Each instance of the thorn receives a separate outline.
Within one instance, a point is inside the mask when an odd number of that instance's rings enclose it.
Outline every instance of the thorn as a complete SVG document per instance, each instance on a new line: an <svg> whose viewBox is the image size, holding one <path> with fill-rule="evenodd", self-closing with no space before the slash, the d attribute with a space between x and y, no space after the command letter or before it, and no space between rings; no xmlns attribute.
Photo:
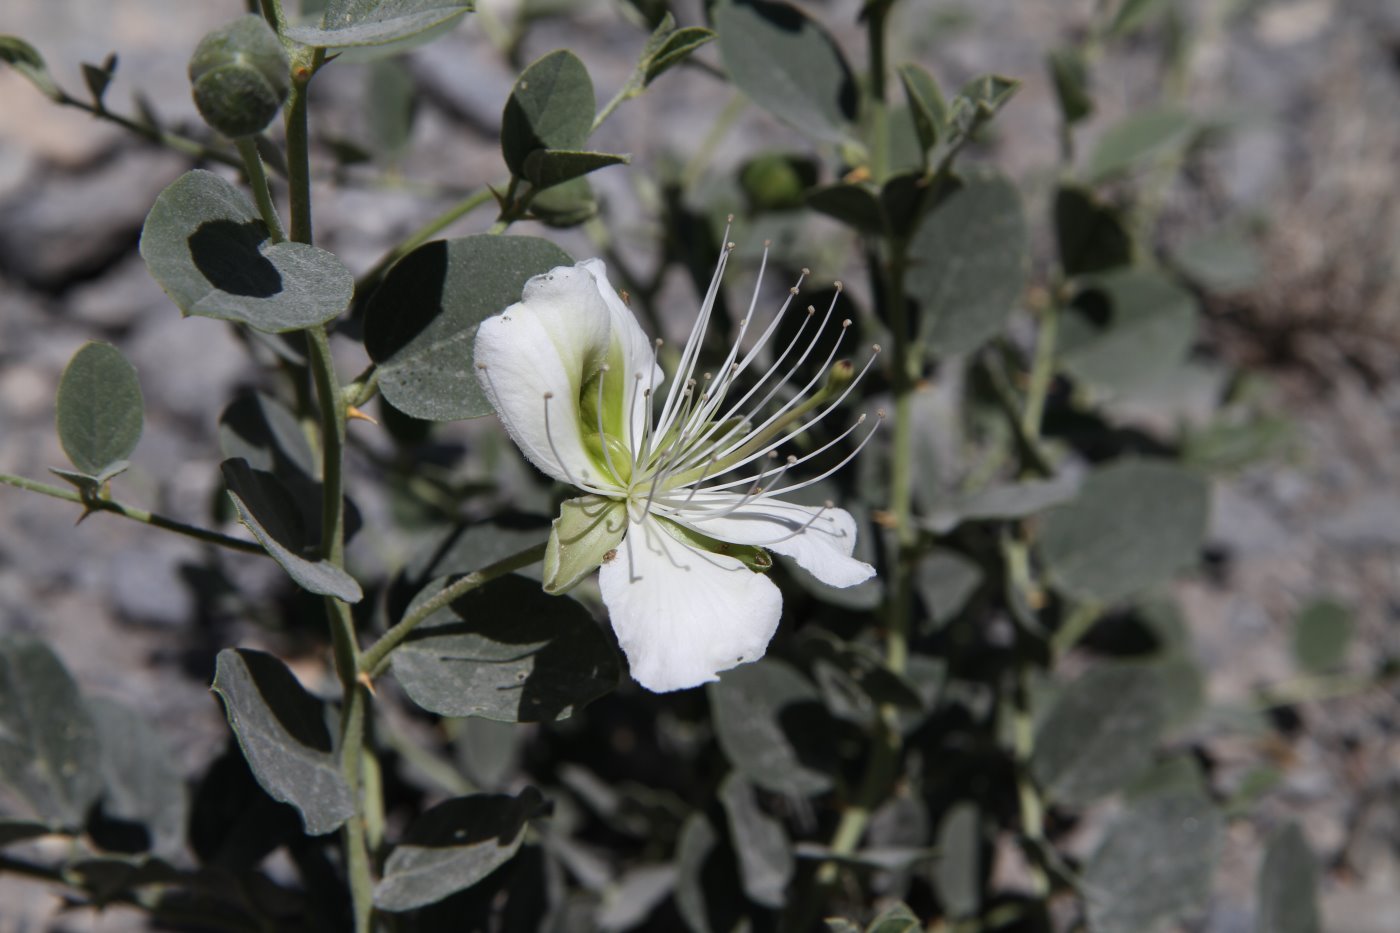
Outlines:
<svg viewBox="0 0 1400 933"><path fill-rule="evenodd" d="M870 518L875 524L886 529L897 529L898 523L893 513L886 510L872 510Z"/></svg>
<svg viewBox="0 0 1400 933"><path fill-rule="evenodd" d="M356 682L363 686L373 696L377 698L377 693L373 681L368 672L361 671L357 675Z"/></svg>
<svg viewBox="0 0 1400 933"><path fill-rule="evenodd" d="M844 176L842 180L852 184L869 180L872 176L868 166L861 165L853 169Z"/></svg>
<svg viewBox="0 0 1400 933"><path fill-rule="evenodd" d="M346 416L348 420L362 420L378 426L379 422L373 417L354 406L347 406L346 411Z"/></svg>

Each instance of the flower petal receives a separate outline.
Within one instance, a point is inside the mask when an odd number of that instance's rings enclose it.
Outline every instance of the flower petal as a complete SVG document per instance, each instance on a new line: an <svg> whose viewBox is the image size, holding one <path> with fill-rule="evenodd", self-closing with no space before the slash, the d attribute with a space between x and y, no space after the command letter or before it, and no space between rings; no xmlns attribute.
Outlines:
<svg viewBox="0 0 1400 933"><path fill-rule="evenodd" d="M583 385L604 363L609 345L610 313L590 273L576 267L559 267L526 282L521 301L479 324L474 347L478 378L509 434L530 461L556 480L577 484L581 480L597 482L601 477L584 445L580 424L580 393Z"/></svg>
<svg viewBox="0 0 1400 933"><path fill-rule="evenodd" d="M734 508L743 497L737 494L718 492L700 492L690 499L685 508L672 516L680 523L713 538L738 544L756 545L793 558L802 567L823 583L844 588L864 582L876 574L873 567L852 557L856 540L856 524L851 514L842 509L804 506L775 499L758 499Z"/></svg>
<svg viewBox="0 0 1400 933"><path fill-rule="evenodd" d="M653 693L679 690L715 680L718 672L761 657L777 628L781 612L781 592L766 576L750 571L736 559L697 550L668 532L663 521L650 518L631 525L616 558L602 565L599 582L618 640L628 659L634 679Z"/></svg>
<svg viewBox="0 0 1400 933"><path fill-rule="evenodd" d="M590 273L609 312L611 328L611 350L609 362L613 369L609 376L622 386L624 411L630 413L632 438L640 438L646 421L651 416L650 403L635 398L638 392L650 389L654 393L664 380L664 371L656 364L654 344L642 329L634 314L623 302L609 282L604 261L595 258L581 262L577 265Z"/></svg>

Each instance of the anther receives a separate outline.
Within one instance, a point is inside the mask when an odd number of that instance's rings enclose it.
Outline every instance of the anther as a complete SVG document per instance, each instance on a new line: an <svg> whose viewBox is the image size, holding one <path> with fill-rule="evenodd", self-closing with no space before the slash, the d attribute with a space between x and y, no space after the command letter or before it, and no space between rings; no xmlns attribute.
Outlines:
<svg viewBox="0 0 1400 933"><path fill-rule="evenodd" d="M882 348L880 344L872 344L872 352L877 354L882 352Z"/></svg>
<svg viewBox="0 0 1400 933"><path fill-rule="evenodd" d="M833 284L833 286L837 292L842 291L844 287L842 282L840 280L836 280Z"/></svg>
<svg viewBox="0 0 1400 933"><path fill-rule="evenodd" d="M883 421L886 416L886 410L882 408L877 410L877 417Z"/></svg>
<svg viewBox="0 0 1400 933"><path fill-rule="evenodd" d="M789 288L789 293L794 296L799 295L799 289L795 286Z"/></svg>
<svg viewBox="0 0 1400 933"><path fill-rule="evenodd" d="M852 319L846 318L841 323L842 329L847 328L853 324Z"/></svg>
<svg viewBox="0 0 1400 933"><path fill-rule="evenodd" d="M476 365L479 370L483 372L487 370L487 364L477 363Z"/></svg>
<svg viewBox="0 0 1400 933"><path fill-rule="evenodd" d="M800 271L804 277L812 275L810 269L804 266Z"/></svg>

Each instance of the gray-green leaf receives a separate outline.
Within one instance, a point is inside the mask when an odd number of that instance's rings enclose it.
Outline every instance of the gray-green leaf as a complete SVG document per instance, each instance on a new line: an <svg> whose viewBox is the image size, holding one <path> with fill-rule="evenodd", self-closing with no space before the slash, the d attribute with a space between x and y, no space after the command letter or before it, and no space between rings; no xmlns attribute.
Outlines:
<svg viewBox="0 0 1400 933"><path fill-rule="evenodd" d="M477 883L514 856L522 844L527 821L545 812L545 800L534 787L526 787L518 796L482 794L448 800L424 812L413 823L387 859L384 875L373 892L376 907L391 912L405 911L431 904Z"/></svg>
<svg viewBox="0 0 1400 933"><path fill-rule="evenodd" d="M183 175L162 192L145 221L139 250L152 276L184 314L236 321L269 333L304 329L334 319L348 306L353 290L353 276L333 254L304 243L273 242L255 207L240 189L211 172L196 170Z"/></svg>
<svg viewBox="0 0 1400 933"><path fill-rule="evenodd" d="M793 877L796 865L790 842L781 823L760 809L753 786L738 773L732 771L720 785L718 796L724 808L740 869L741 882L748 897L757 903L775 909L783 907L787 900L786 890Z"/></svg>
<svg viewBox="0 0 1400 933"><path fill-rule="evenodd" d="M52 831L72 831L83 825L88 809L101 792L100 750L95 725L72 677L49 647L38 639L20 635L0 636L0 824L41 823Z"/></svg>
<svg viewBox="0 0 1400 933"><path fill-rule="evenodd" d="M514 175L527 178L526 158L538 149L581 150L591 132L596 106L593 86L585 66L577 56L566 50L557 50L532 63L518 78L507 101L502 120L501 144L504 160Z"/></svg>
<svg viewBox="0 0 1400 933"><path fill-rule="evenodd" d="M830 747L826 743L830 725L816 688L791 667L778 661L764 660L726 671L720 680L707 686L718 743L737 770L756 784L774 792L804 797L823 792L833 785L820 752Z"/></svg>
<svg viewBox="0 0 1400 933"><path fill-rule="evenodd" d="M939 826L937 844L939 856L934 868L934 878L939 897L951 918L960 919L975 915L981 906L983 849L985 844L978 807L970 802L964 801L956 804L945 814Z"/></svg>
<svg viewBox="0 0 1400 933"><path fill-rule="evenodd" d="M1104 603L1112 603L1165 581L1197 560L1206 532L1209 497L1206 480L1196 474L1164 462L1126 461L1098 470L1084 482L1076 499L1045 514L1039 542L1040 554L1056 587L1074 597Z"/></svg>
<svg viewBox="0 0 1400 933"><path fill-rule="evenodd" d="M1100 388L1121 393L1161 383L1184 363L1197 331L1197 302L1192 295L1163 274L1153 270L1130 268L1099 276L1076 299L1075 304L1062 315L1059 348L1062 364L1073 376Z"/></svg>
<svg viewBox="0 0 1400 933"><path fill-rule="evenodd" d="M311 548L303 523L302 512L296 501L274 474L252 469L241 457L223 461L222 470L229 495L243 523L266 550L300 586L314 594L336 597L347 603L359 602L363 594L358 582L342 569L326 560L307 555Z"/></svg>
<svg viewBox="0 0 1400 933"><path fill-rule="evenodd" d="M429 617L391 656L394 673L414 703L445 716L475 716L507 722L551 721L566 718L583 706L615 688L621 673L613 649L588 612L571 598L545 595L538 583L512 574L471 591ZM427 586L409 606L409 613L440 591L450 580L442 577Z"/></svg>
<svg viewBox="0 0 1400 933"><path fill-rule="evenodd" d="M105 815L142 826L147 830L149 852L169 859L177 857L183 849L188 813L188 802L184 781L169 747L141 716L124 706L105 699L88 701L89 712L97 728L101 747L101 769L105 788L101 807Z"/></svg>
<svg viewBox="0 0 1400 933"><path fill-rule="evenodd" d="M42 55L28 42L18 37L10 35L0 35L0 60L12 66L25 78L46 96L55 101L61 101L64 95L51 76Z"/></svg>
<svg viewBox="0 0 1400 933"><path fill-rule="evenodd" d="M1017 188L1003 176L990 173L969 174L961 188L946 197L925 215L910 241L907 293L920 306L920 332L930 351L942 356L970 351L1000 331L1020 297L1028 266L1028 233Z"/></svg>
<svg viewBox="0 0 1400 933"><path fill-rule="evenodd" d="M1172 108L1163 108L1133 115L1108 130L1103 136L1089 158L1085 171L1086 179L1094 185L1133 169L1152 160L1177 152L1190 143L1199 128L1193 116L1187 112Z"/></svg>
<svg viewBox="0 0 1400 933"><path fill-rule="evenodd" d="M1132 241L1122 218L1112 207L1100 203L1084 190L1072 187L1062 187L1057 191L1054 203L1054 219L1061 264L1066 274L1071 276L1102 271L1125 265L1131 261L1133 253Z"/></svg>
<svg viewBox="0 0 1400 933"><path fill-rule="evenodd" d="M1113 824L1085 869L1081 884L1088 904L1089 925L1093 933L1143 933L1198 909L1208 896L1225 824L1218 810L1201 795L1190 793L1155 796L1139 800Z"/></svg>
<svg viewBox="0 0 1400 933"><path fill-rule="evenodd" d="M630 162L630 156L610 153L559 149L536 149L527 155L523 164L523 176L537 189L547 189L567 182L608 166Z"/></svg>
<svg viewBox="0 0 1400 933"><path fill-rule="evenodd" d="M845 139L856 117L857 93L852 74L835 41L821 25L791 4L763 0L727 0L713 11L721 57L733 83L754 101L795 128L819 140L837 142Z"/></svg>
<svg viewBox="0 0 1400 933"><path fill-rule="evenodd" d="M319 47L341 47L379 45L405 39L434 28L473 10L475 4L469 0L328 0L321 25L290 26L284 32L287 37L302 44Z"/></svg>
<svg viewBox="0 0 1400 933"><path fill-rule="evenodd" d="M307 692L282 662L270 654L249 649L223 649L217 657L215 677L211 688L223 701L230 725L257 781L269 795L298 809L308 835L321 835L333 831L354 813L355 805L337 761L323 703Z"/></svg>
<svg viewBox="0 0 1400 933"><path fill-rule="evenodd" d="M1083 806L1122 787L1146 769L1168 719L1163 681L1152 664L1124 663L1097 666L1064 689L1048 713L1037 734L1031 769L1051 800L1073 806Z"/></svg>
<svg viewBox="0 0 1400 933"><path fill-rule="evenodd" d="M454 420L488 415L492 409L478 381L471 350L478 323L519 300L526 280L557 266L573 264L569 256L549 241L532 237L482 235L427 243L396 264L370 300L366 313L365 344L370 356L379 364L380 390L393 406L408 415L429 420Z"/></svg>
<svg viewBox="0 0 1400 933"><path fill-rule="evenodd" d="M139 440L143 425L143 400L135 369L114 346L99 342L88 342L75 354L62 375L57 394L56 417L58 435L64 450L75 467L88 477L99 477L119 462L128 458Z"/></svg>
<svg viewBox="0 0 1400 933"><path fill-rule="evenodd" d="M1275 835L1268 845L1257 882L1258 908L1255 930L1259 933L1321 933L1322 928L1317 901L1318 873L1317 862L1298 824L1289 824Z"/></svg>

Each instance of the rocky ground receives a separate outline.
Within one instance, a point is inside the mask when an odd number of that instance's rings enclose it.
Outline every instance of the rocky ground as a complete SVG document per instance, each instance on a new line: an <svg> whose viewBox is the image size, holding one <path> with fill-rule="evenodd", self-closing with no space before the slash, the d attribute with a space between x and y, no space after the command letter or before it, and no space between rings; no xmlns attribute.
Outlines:
<svg viewBox="0 0 1400 933"><path fill-rule="evenodd" d="M1350 660L1358 671L1400 651L1400 274L1400 206L1394 169L1400 162L1400 8L1386 0L1252 3L1252 13L1209 31L1191 66L1193 104L1246 117L1244 128L1213 154L1202 176L1172 192L1167 223L1187 231L1202 213L1245 218L1262 230L1267 273L1257 287L1211 307L1210 346L1226 358L1255 365L1269 380L1269 405L1293 421L1288 451L1217 484L1212 537L1218 562L1179 589L1216 705L1246 703L1258 686L1290 679L1289 625L1301 604L1328 595L1353 608L1360 632ZM139 369L147 408L145 433L120 498L203 524L217 491L216 415L237 388L252 384L245 355L229 329L208 320L181 320L134 252L140 224L155 197L188 163L76 111L55 108L10 71L2 71L0 118L0 471L38 478L65 461L53 431L53 397L60 371L81 342L98 337L118 344ZM202 568L215 559L251 593L267 593L278 578L269 563L206 554L202 546L103 514L77 525L74 506L0 486L0 630L41 633L91 694L118 698L148 715L196 774L223 745L222 715L206 688L217 647L268 639L225 595L209 591ZM1232 737L1211 741L1223 773L1267 748L1284 775L1257 824L1235 824L1213 907L1199 929L1222 933L1252 931L1252 878L1270 824L1298 818L1325 866L1326 929L1340 933L1400 930L1400 695L1381 688L1293 707L1300 722L1287 741ZM495 180L500 164L491 138L514 73L471 23L410 59L423 96L404 174L429 189L367 181L324 193L318 227L324 241L358 271L460 192ZM66 88L81 88L79 65L119 49L121 69L107 99L124 111L134 90L145 91L171 126L195 121L183 73L189 50L205 30L242 11L241 2L7 0L0 26L37 44ZM988 69L1023 78L1026 88L999 124L996 162L1022 179L1043 178L1056 158L1053 98L1040 66L1047 36L1070 35L1093 4L1027 5L997 2L908 4L906 48L951 84ZM621 111L599 144L631 152L640 166L695 147L727 100L718 83L686 73ZM603 98L623 79L641 34L600 1L568 21L548 21L529 37L524 58L567 43L585 59ZM1100 70L1103 113L1123 113L1151 92L1151 49L1130 47L1107 56ZM0 879L0 933L45 928L52 901L33 886ZM358 85L349 67L323 89L316 116L331 131L353 135ZM761 141L783 141L787 133L751 111L716 158L735 161ZM614 217L640 217L622 172L598 181ZM855 2L822 5L827 22L852 22ZM347 374L364 365L361 349L339 345ZM624 240L641 249L647 231L623 224ZM1202 1L1197 16L1247 4ZM117 914L95 928L124 929ZM360 501L371 515L385 504Z"/></svg>

